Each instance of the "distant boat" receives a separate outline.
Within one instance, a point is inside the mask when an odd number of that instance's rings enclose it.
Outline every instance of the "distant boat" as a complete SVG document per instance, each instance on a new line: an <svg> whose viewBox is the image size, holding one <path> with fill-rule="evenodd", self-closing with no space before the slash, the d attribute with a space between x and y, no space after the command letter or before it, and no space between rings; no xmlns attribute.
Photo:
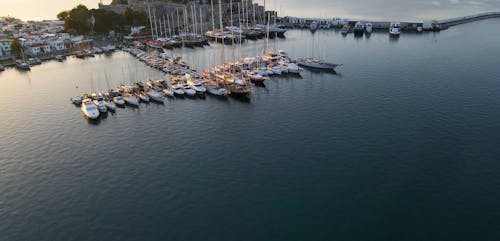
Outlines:
<svg viewBox="0 0 500 241"><path fill-rule="evenodd" d="M333 70L337 67L342 65L340 64L336 64L325 62L321 60L310 58L299 58L297 61L297 62L300 66L317 69L329 70Z"/></svg>
<svg viewBox="0 0 500 241"><path fill-rule="evenodd" d="M172 89L168 88L164 88L162 92L163 92L164 96L173 97L174 97L175 94Z"/></svg>
<svg viewBox="0 0 500 241"><path fill-rule="evenodd" d="M114 102L109 96L110 95L106 95L104 98L104 103L107 109L111 111L115 111L116 110L116 106Z"/></svg>
<svg viewBox="0 0 500 241"><path fill-rule="evenodd" d="M93 101L94 105L98 108L99 112L105 113L107 112L107 108L103 98L102 96L98 96L96 97L95 97Z"/></svg>
<svg viewBox="0 0 500 241"><path fill-rule="evenodd" d="M74 104L78 106L80 106L82 102L82 98L81 96L77 96L75 97L70 99L70 101Z"/></svg>
<svg viewBox="0 0 500 241"><path fill-rule="evenodd" d="M177 95L181 96L185 94L185 93L182 87L178 84L172 86L172 91L173 91L175 95Z"/></svg>
<svg viewBox="0 0 500 241"><path fill-rule="evenodd" d="M138 98L134 95L130 93L128 93L124 95L123 100L128 104L134 106L139 106L139 102Z"/></svg>
<svg viewBox="0 0 500 241"><path fill-rule="evenodd" d="M208 93L217 96L226 96L228 95L228 91L224 88L220 86L214 81L210 81L205 84L205 88L206 87Z"/></svg>
<svg viewBox="0 0 500 241"><path fill-rule="evenodd" d="M363 23L359 22L357 22L354 27L354 34L357 36L362 36L365 30L365 25Z"/></svg>
<svg viewBox="0 0 500 241"><path fill-rule="evenodd" d="M82 102L81 109L83 113L87 118L92 119L96 119L98 118L100 113L99 112L95 106L91 99L84 99Z"/></svg>
<svg viewBox="0 0 500 241"><path fill-rule="evenodd" d="M16 66L19 70L28 71L31 69L30 65L26 62L19 62Z"/></svg>
<svg viewBox="0 0 500 241"><path fill-rule="evenodd" d="M56 56L55 57L56 61L61 62L63 62L64 58L62 55L58 55Z"/></svg>
<svg viewBox="0 0 500 241"><path fill-rule="evenodd" d="M365 24L365 29L366 33L372 33L373 29L373 27L372 23L369 22Z"/></svg>
<svg viewBox="0 0 500 241"><path fill-rule="evenodd" d="M341 34L346 35L348 34L350 30L350 26L347 24L345 24L341 29L341 31L340 29Z"/></svg>
<svg viewBox="0 0 500 241"><path fill-rule="evenodd" d="M182 86L183 89L185 94L187 94L189 96L194 96L196 93L196 91L190 87L187 83L184 83Z"/></svg>
<svg viewBox="0 0 500 241"><path fill-rule="evenodd" d="M120 106L124 106L125 104L125 102L122 96L117 96L113 98L113 102L117 105Z"/></svg>
<svg viewBox="0 0 500 241"><path fill-rule="evenodd" d="M206 88L199 82L201 81L196 80L188 82L191 88L194 90L199 94L204 94L206 92Z"/></svg>
<svg viewBox="0 0 500 241"><path fill-rule="evenodd" d="M141 91L139 94L139 98L140 100L145 102L149 102L150 100L149 96L145 93Z"/></svg>
<svg viewBox="0 0 500 241"><path fill-rule="evenodd" d="M150 98L152 100L156 102L164 102L164 98L163 95L154 90L150 89L152 90L150 90L146 93Z"/></svg>
<svg viewBox="0 0 500 241"><path fill-rule="evenodd" d="M395 37L399 37L401 32L401 26L399 22L392 22L390 25L389 32L390 36Z"/></svg>
<svg viewBox="0 0 500 241"><path fill-rule="evenodd" d="M312 31L316 31L318 27L318 23L315 21L313 21L309 26L310 30Z"/></svg>

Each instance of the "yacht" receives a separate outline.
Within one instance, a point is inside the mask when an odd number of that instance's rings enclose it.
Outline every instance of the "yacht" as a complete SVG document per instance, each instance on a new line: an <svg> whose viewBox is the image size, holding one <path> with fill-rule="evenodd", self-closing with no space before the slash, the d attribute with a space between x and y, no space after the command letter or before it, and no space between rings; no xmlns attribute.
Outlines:
<svg viewBox="0 0 500 241"><path fill-rule="evenodd" d="M290 63L285 61L280 61L279 64L280 65L288 70L288 73L299 74L302 70L298 65L294 63Z"/></svg>
<svg viewBox="0 0 500 241"><path fill-rule="evenodd" d="M341 29L341 31L340 29L341 34L346 35L348 34L350 30L350 26L347 24L345 24Z"/></svg>
<svg viewBox="0 0 500 241"><path fill-rule="evenodd" d="M363 23L359 22L357 22L354 27L354 34L357 36L362 36L365 30L365 25Z"/></svg>
<svg viewBox="0 0 500 241"><path fill-rule="evenodd" d="M103 96L97 96L93 101L94 105L98 108L99 112L105 113L106 111L107 113L107 108L103 98L101 97Z"/></svg>
<svg viewBox="0 0 500 241"><path fill-rule="evenodd" d="M259 74L258 72L254 71L247 71L244 73L247 78L250 79L251 82L255 84L263 84L267 77L265 77Z"/></svg>
<svg viewBox="0 0 500 241"><path fill-rule="evenodd" d="M117 96L113 98L113 102L117 105L119 106L123 106L125 105L125 101L122 96Z"/></svg>
<svg viewBox="0 0 500 241"><path fill-rule="evenodd" d="M194 96L196 93L196 91L190 87L187 83L184 83L182 86L183 89L186 95L187 94L189 96Z"/></svg>
<svg viewBox="0 0 500 241"><path fill-rule="evenodd" d="M146 93L150 98L152 100L158 102L163 102L164 100L164 99L163 95L154 90L150 90Z"/></svg>
<svg viewBox="0 0 500 241"><path fill-rule="evenodd" d="M82 97L78 96L75 97L70 99L70 101L74 104L78 106L80 106L82 102Z"/></svg>
<svg viewBox="0 0 500 241"><path fill-rule="evenodd" d="M87 118L92 119L96 119L98 118L100 113L99 112L96 108L94 104L91 99L85 99L83 101L82 100L81 109L83 113Z"/></svg>
<svg viewBox="0 0 500 241"><path fill-rule="evenodd" d="M317 69L333 70L337 67L341 65L342 64L336 64L325 62L321 60L310 58L298 58L297 61L298 65L305 67Z"/></svg>
<svg viewBox="0 0 500 241"><path fill-rule="evenodd" d="M399 37L399 36L401 32L401 26L399 22L392 22L390 25L389 32L390 36L395 37Z"/></svg>
<svg viewBox="0 0 500 241"><path fill-rule="evenodd" d="M134 94L128 93L124 95L123 99L127 105L128 104L134 106L139 106L139 101L137 97Z"/></svg>
<svg viewBox="0 0 500 241"><path fill-rule="evenodd" d="M365 24L365 29L366 33L372 33L373 29L373 26L371 22L369 22Z"/></svg>
<svg viewBox="0 0 500 241"><path fill-rule="evenodd" d="M115 111L116 110L116 106L114 102L114 100L113 102L110 98L106 97L105 99L104 97L104 103L107 109L111 111Z"/></svg>
<svg viewBox="0 0 500 241"><path fill-rule="evenodd" d="M199 82L201 81L196 80L195 81L189 82L190 87L194 90L199 94L204 94L206 92L206 88Z"/></svg>
<svg viewBox="0 0 500 241"><path fill-rule="evenodd" d="M139 94L139 98L140 100L145 102L149 102L150 100L149 96L145 93L141 91Z"/></svg>
<svg viewBox="0 0 500 241"><path fill-rule="evenodd" d="M207 82L205 85L206 88L208 93L217 96L226 96L228 95L228 91L220 86L215 82L213 81L209 81L211 82Z"/></svg>
<svg viewBox="0 0 500 241"><path fill-rule="evenodd" d="M172 86L172 91L175 93L173 94L179 95L181 96L185 94L185 93L182 87L178 84Z"/></svg>
<svg viewBox="0 0 500 241"><path fill-rule="evenodd" d="M318 23L315 21L313 21L309 26L310 30L313 31L317 30L318 26Z"/></svg>
<svg viewBox="0 0 500 241"><path fill-rule="evenodd" d="M26 62L19 62L16 67L20 70L29 71L31 69L29 64Z"/></svg>
<svg viewBox="0 0 500 241"><path fill-rule="evenodd" d="M171 88L168 87L162 90L162 91L164 95L164 96L173 97L174 97L175 93L174 92Z"/></svg>
<svg viewBox="0 0 500 241"><path fill-rule="evenodd" d="M228 85L229 93L233 95L236 95L245 96L251 93L252 92L252 88L241 78L234 76L232 77L233 81L234 82Z"/></svg>
<svg viewBox="0 0 500 241"><path fill-rule="evenodd" d="M56 61L61 62L63 62L64 58L62 55L58 55L56 56L55 57Z"/></svg>

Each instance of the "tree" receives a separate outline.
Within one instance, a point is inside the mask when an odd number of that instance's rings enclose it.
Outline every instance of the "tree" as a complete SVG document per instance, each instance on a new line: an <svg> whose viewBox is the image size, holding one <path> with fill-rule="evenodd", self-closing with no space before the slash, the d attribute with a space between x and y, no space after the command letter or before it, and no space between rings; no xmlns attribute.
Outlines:
<svg viewBox="0 0 500 241"><path fill-rule="evenodd" d="M111 5L122 4L128 4L128 0L113 0L111 3Z"/></svg>
<svg viewBox="0 0 500 241"><path fill-rule="evenodd" d="M90 32L91 28L90 17L90 13L87 7L83 5L79 5L70 11L69 12L68 16L65 20L65 31L70 32L74 31L73 32L77 34L87 34Z"/></svg>
<svg viewBox="0 0 500 241"><path fill-rule="evenodd" d="M23 45L22 47L20 40L16 38L17 39L13 39L11 43L11 50L14 55L18 58L21 57L23 49Z"/></svg>
<svg viewBox="0 0 500 241"><path fill-rule="evenodd" d="M112 11L101 9L89 9L83 5L78 5L78 6L69 11L62 12L57 15L58 19L65 21L64 31L73 35L80 34L85 35L90 33L93 26L93 31L96 33L103 34L107 33L111 30L118 32L123 32L127 29L126 26L144 26L148 24L148 19L146 13L142 10L134 10L128 7L123 14L119 14ZM92 26L92 17L93 17L94 21Z"/></svg>
<svg viewBox="0 0 500 241"><path fill-rule="evenodd" d="M134 10L130 8L127 8L123 14L122 13L123 23L126 25L130 26L147 25L148 22L147 17L144 11L141 10L137 11Z"/></svg>
<svg viewBox="0 0 500 241"><path fill-rule="evenodd" d="M57 19L63 21L67 19L69 15L69 12L67 11L62 11L64 12L60 12L57 16Z"/></svg>

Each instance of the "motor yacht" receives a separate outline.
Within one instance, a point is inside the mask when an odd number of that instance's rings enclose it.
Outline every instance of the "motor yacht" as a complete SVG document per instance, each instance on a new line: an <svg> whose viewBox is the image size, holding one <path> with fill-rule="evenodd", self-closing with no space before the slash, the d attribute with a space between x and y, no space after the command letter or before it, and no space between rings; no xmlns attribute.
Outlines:
<svg viewBox="0 0 500 241"><path fill-rule="evenodd" d="M123 98L123 99L127 105L128 104L134 106L139 106L139 100L135 95L130 93L126 93Z"/></svg>
<svg viewBox="0 0 500 241"><path fill-rule="evenodd" d="M178 84L172 86L172 91L173 91L175 95L177 95L181 96L185 94L184 89L183 91L183 87Z"/></svg>
<svg viewBox="0 0 500 241"><path fill-rule="evenodd" d="M186 83L185 82L182 86L183 89L185 94L189 96L193 96L196 95L196 91L190 87L190 85Z"/></svg>
<svg viewBox="0 0 500 241"><path fill-rule="evenodd" d="M390 24L389 33L391 37L399 37L401 33L401 26L399 22L393 22Z"/></svg>
<svg viewBox="0 0 500 241"><path fill-rule="evenodd" d="M100 113L97 109L92 101L92 100L87 98L82 101L81 108L82 111L85 116L90 119L96 119L99 117Z"/></svg>
<svg viewBox="0 0 500 241"><path fill-rule="evenodd" d="M125 101L122 96L117 96L113 98L113 102L117 105L119 106L123 106L125 105Z"/></svg>

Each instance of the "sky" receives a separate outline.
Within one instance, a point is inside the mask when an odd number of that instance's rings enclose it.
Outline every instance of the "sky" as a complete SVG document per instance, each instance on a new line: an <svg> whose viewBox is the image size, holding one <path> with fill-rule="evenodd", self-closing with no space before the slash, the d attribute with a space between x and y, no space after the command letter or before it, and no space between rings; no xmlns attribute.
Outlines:
<svg viewBox="0 0 500 241"><path fill-rule="evenodd" d="M304 17L326 17L330 18L337 17L356 19L385 20L424 20L441 19L490 11L500 11L500 0L306 0L266 0L267 9L274 9L274 7L284 15ZM32 20L55 19L57 14L64 10L68 10L79 4L83 4L90 8L96 8L99 0L0 0L0 16L10 16L20 18L24 20ZM106 5L112 0L103 0ZM262 4L265 0L257 0L257 2Z"/></svg>

